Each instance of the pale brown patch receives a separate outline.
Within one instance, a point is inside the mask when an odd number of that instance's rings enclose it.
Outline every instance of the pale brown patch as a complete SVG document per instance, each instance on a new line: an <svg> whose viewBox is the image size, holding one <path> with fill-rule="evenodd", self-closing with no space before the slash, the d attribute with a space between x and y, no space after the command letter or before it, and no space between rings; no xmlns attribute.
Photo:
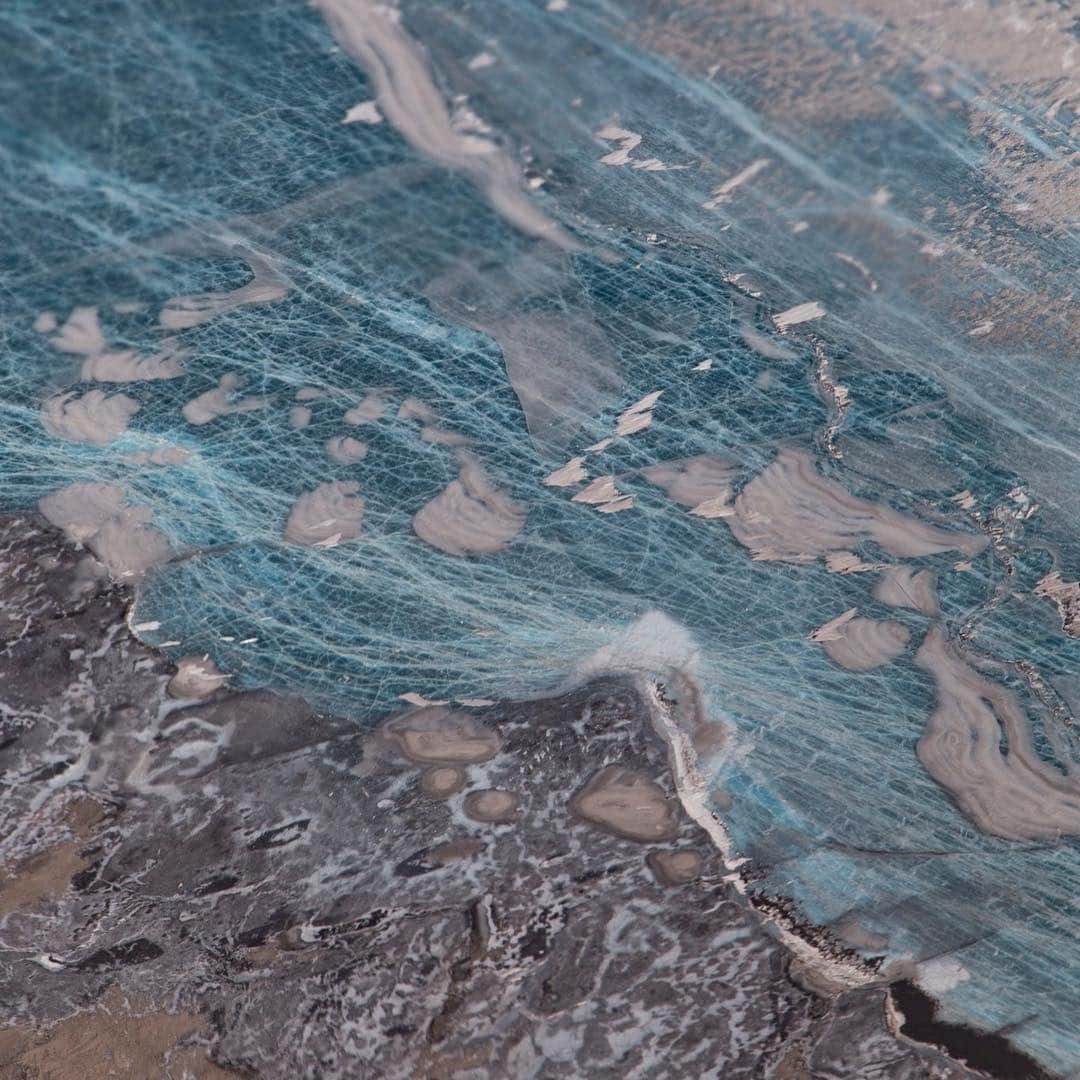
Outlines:
<svg viewBox="0 0 1080 1080"><path fill-rule="evenodd" d="M106 815L103 808L90 797L76 796L60 806L55 802L43 809L43 816L54 821L59 817L61 824L74 833L74 838L57 842L14 865L0 867L0 918L16 910L34 907L43 900L59 898L67 891L72 877L89 864L78 852Z"/></svg>
<svg viewBox="0 0 1080 1080"><path fill-rule="evenodd" d="M595 774L571 800L570 807L582 819L621 837L641 842L672 840L678 831L675 807L657 784L633 770L608 765Z"/></svg>
<svg viewBox="0 0 1080 1080"><path fill-rule="evenodd" d="M228 1080L236 1074L209 1061L202 1045L178 1046L181 1041L204 1032L205 1019L197 1015L156 1012L146 1004L128 998L115 987L90 1011L72 1016L42 1031L20 1026L0 1030L0 1076L31 1080L90 1080L97 1077L121 1080Z"/></svg>
<svg viewBox="0 0 1080 1080"><path fill-rule="evenodd" d="M660 883L669 886L680 886L696 880L702 872L702 859L697 852L690 850L652 851L647 857L647 863Z"/></svg>
<svg viewBox="0 0 1080 1080"><path fill-rule="evenodd" d="M469 839L450 841L432 848L428 853L429 857L440 865L444 866L454 862L473 857L483 851L484 845L480 841Z"/></svg>
<svg viewBox="0 0 1080 1080"><path fill-rule="evenodd" d="M466 774L464 770L449 766L438 766L426 770L421 778L421 790L431 798L444 799L456 794L464 787L466 780Z"/></svg>
<svg viewBox="0 0 1080 1080"><path fill-rule="evenodd" d="M454 765L477 763L494 757L502 745L498 734L485 727L468 714L453 711L441 706L416 709L385 721L379 729L380 736L395 746L402 755L419 764Z"/></svg>
<svg viewBox="0 0 1080 1080"><path fill-rule="evenodd" d="M474 820L486 823L510 823L518 820L519 800L515 794L507 791L495 789L487 789L469 793L464 802L464 813Z"/></svg>
<svg viewBox="0 0 1080 1080"><path fill-rule="evenodd" d="M46 898L54 899L63 895L68 889L72 876L87 866L86 861L79 856L78 851L82 844L81 840L71 840L56 845L44 852L31 856L6 875L0 878L0 918L18 909L33 907Z"/></svg>
<svg viewBox="0 0 1080 1080"><path fill-rule="evenodd" d="M812 1075L807 1066L803 1049L798 1046L792 1046L786 1052L770 1075L770 1080L812 1080Z"/></svg>

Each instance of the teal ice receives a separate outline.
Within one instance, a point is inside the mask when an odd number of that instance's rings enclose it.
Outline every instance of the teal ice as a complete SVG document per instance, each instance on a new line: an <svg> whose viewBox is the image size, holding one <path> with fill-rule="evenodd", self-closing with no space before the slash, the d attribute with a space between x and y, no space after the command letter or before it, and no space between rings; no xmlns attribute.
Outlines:
<svg viewBox="0 0 1080 1080"><path fill-rule="evenodd" d="M67 523L114 569L144 570L132 623L175 656L206 654L237 683L285 688L366 724L412 696L456 702L540 694L609 665L651 676L687 669L726 739L702 762L736 852L750 860L752 890L793 900L806 921L860 930L865 954L911 962L954 1019L999 1029L1056 1071L1080 1071L1079 827L1073 704L1080 700L1077 642L1065 632L1080 564L1076 347L1075 89L1021 70L1075 35L1032 0L1009 33L1034 35L984 61L946 25L935 51L898 59L875 20L879 4L807 3L752 17L736 4L502 0L381 6L360 0L255 5L203 0L48 5L12 0L0 7L0 284L2 303L0 495L17 510L77 484ZM976 746L979 707L1001 728ZM942 743L919 742L937 712Z"/></svg>

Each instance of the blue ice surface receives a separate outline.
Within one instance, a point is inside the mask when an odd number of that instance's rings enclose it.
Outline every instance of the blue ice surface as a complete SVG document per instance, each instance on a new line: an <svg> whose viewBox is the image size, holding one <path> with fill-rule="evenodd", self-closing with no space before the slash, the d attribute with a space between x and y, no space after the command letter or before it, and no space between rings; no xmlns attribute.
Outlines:
<svg viewBox="0 0 1080 1080"><path fill-rule="evenodd" d="M558 17L522 0L471 7L406 5L404 16L452 87L547 179L535 201L583 240L583 251L561 256L502 222L473 181L426 161L388 125L340 124L343 113L373 91L308 5L89 3L65 9L15 1L2 12L0 190L10 211L0 220L2 505L17 509L74 480L122 481L186 557L155 572L143 586L135 621L160 623L150 640L179 642L176 655L207 652L239 683L300 691L320 706L370 723L410 690L434 697L524 696L562 685L588 656L655 608L693 635L709 712L734 726L736 752L708 764L733 803L724 820L739 848L766 871L756 889L794 898L811 921L852 917L889 938L889 957L952 955L969 976L943 995L953 1015L993 1028L1020 1022L1015 1041L1060 1071L1079 1069L1078 845L1012 842L978 834L919 765L913 750L934 702L930 677L910 662L927 620L874 602L871 575L830 575L822 565L753 562L722 522L690 517L639 475L649 463L707 453L729 457L749 478L784 444L816 450L824 470L855 492L918 514L931 507L967 527L946 497L965 487L986 510L1023 484L1042 508L1015 539L1019 594L988 604L1005 571L986 554L965 574L950 573L956 553L916 561L939 571L945 623L973 627L971 645L997 661L1030 660L1067 701L1075 686L1077 643L1063 636L1051 605L1028 595L1054 554L1077 569L1076 375L1049 350L978 346L955 329L956 311L1021 273L990 267L975 281L938 280L933 305L904 289L919 247L902 236L925 204L981 196L976 147L962 123L897 82L898 119L837 122L832 130L777 134L747 103L743 87L693 80L631 43L633 9L579 2ZM236 308L180 335L193 352L184 378L122 387L142 404L129 432L105 451L50 439L37 418L42 397L77 385L78 365L31 328L37 313L96 304L111 344L150 347L162 337L156 314L173 296L241 287L251 276L242 257L199 240L221 224L286 267L292 288L278 303ZM469 312L565 317L614 356L622 390L553 445L531 438L498 346ZM392 415L406 394L433 405L447 427L470 437L491 478L529 509L523 534L497 555L454 557L420 543L409 520L458 473L453 455ZM769 360L744 344L741 322L770 335L769 314L811 299L831 313L816 327L853 399L841 426L844 462L819 455L829 412L814 385L815 353L805 335L784 339L795 359ZM363 540L324 550L282 544L281 527L296 496L332 478L358 480L366 503ZM603 516L540 478L609 433L621 408L662 389L652 426L588 458L591 474L617 473L634 509ZM896 662L866 674L841 670L806 636L850 607L909 625L913 643ZM245 375L244 393L276 395L272 407L191 428L179 410L227 371ZM611 121L644 136L640 154L692 167L664 173L602 166L595 131ZM769 191L705 213L710 188L760 155L775 162ZM166 441L196 451L184 467L135 469L121 456ZM351 433L341 412L370 388L386 388L391 414ZM322 443L345 432L369 442L369 457L352 467L329 463ZM296 388L330 390L301 431L286 422ZM1071 240L1030 236L1037 258L1076 268ZM839 249L869 264L881 285L876 292L828 254ZM1001 677L1027 702L1037 737L1047 719L1012 670ZM496 37L499 63L474 75L465 62ZM884 175L894 196L886 209L867 209ZM724 279L726 270L746 273L760 301ZM111 303L145 302L145 312L116 314Z"/></svg>

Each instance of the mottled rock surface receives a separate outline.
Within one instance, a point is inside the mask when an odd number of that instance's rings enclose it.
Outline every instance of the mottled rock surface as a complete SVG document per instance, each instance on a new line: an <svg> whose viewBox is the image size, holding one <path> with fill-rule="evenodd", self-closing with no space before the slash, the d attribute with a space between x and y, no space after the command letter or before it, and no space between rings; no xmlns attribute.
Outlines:
<svg viewBox="0 0 1080 1080"><path fill-rule="evenodd" d="M495 756L461 765L465 784L432 798L431 776L392 739L314 712L297 696L220 687L198 705L168 697L174 665L133 638L124 621L131 594L87 573L83 555L40 521L26 517L0 521L0 1002L0 1076L23 1079L51 1076L474 1077L968 1078L974 1074L888 1033L881 989L819 997L790 978L787 953L723 878L720 856L677 804L662 743L634 689L622 680L599 680L561 698L469 710L469 732L491 732ZM570 809L605 770L647 786L657 841L606 829ZM512 792L517 804L503 821L480 821L464 812L470 792Z"/></svg>

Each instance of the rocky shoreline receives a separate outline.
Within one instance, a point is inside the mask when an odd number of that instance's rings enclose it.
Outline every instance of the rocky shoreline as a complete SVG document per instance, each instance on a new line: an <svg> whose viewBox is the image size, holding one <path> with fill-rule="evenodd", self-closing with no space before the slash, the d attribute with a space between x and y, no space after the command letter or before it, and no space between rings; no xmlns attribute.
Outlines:
<svg viewBox="0 0 1080 1080"><path fill-rule="evenodd" d="M32 514L0 518L0 837L0 999L10 1004L0 1031L0 1076L20 1079L100 1075L183 1077L491 1077L962 1078L978 1075L929 1044L941 1044L982 1071L1012 1077L1043 1075L1003 1038L937 1023L932 1001L908 981L886 987L869 967L861 987L824 980L809 956L792 957L791 940L827 941L781 911L756 912L691 799L672 739L656 731L656 701L627 678L601 678L553 699L478 707L453 716L406 710L374 733L314 712L296 695L218 688L198 702L168 696L175 665L134 637L127 625L131 591L88 574L84 555Z"/></svg>

